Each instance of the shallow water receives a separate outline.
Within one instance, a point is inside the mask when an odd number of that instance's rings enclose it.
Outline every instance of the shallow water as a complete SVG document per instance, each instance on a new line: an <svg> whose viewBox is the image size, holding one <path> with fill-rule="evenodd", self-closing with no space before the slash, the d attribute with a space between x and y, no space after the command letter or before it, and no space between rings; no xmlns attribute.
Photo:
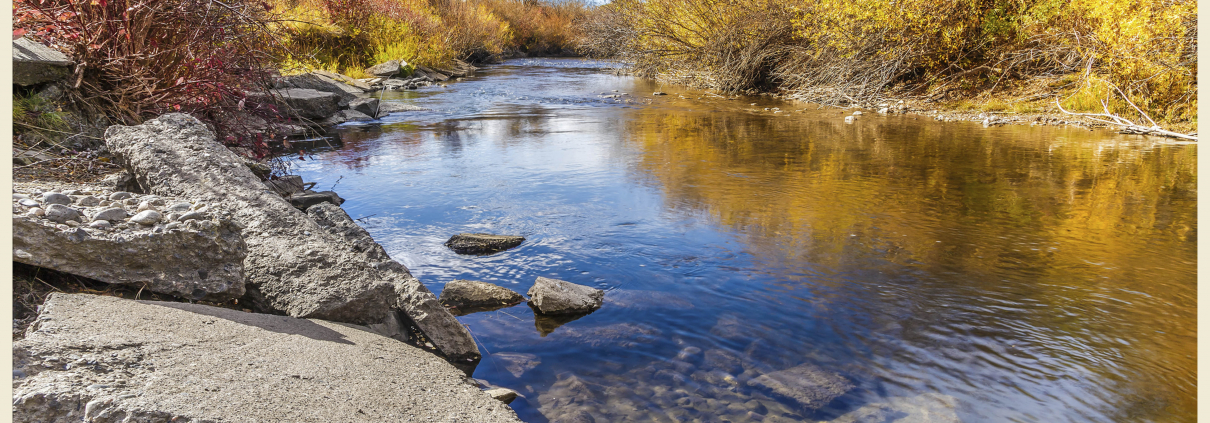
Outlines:
<svg viewBox="0 0 1210 423"><path fill-rule="evenodd" d="M509 61L447 86L384 96L433 109L340 128L343 147L313 151L293 164L298 174L347 198L344 208L436 294L452 279L486 280L524 293L540 275L609 290L601 310L570 322L538 321L526 305L459 317L476 337L484 357L474 377L521 392L513 407L525 421L540 422L586 414L602 421L845 421L879 406L890 418L907 416L930 403L935 417L953 413L964 422L1003 421L1193 421L1196 416L1196 146L1076 128L1013 126L984 128L977 123L942 123L912 115L866 116L844 125L845 112L761 97L730 98L608 73L608 63L570 59ZM814 411L748 383L755 376L806 364L846 378L855 388ZM441 244L459 231L519 234L529 239L517 249L489 256L458 256Z"/></svg>

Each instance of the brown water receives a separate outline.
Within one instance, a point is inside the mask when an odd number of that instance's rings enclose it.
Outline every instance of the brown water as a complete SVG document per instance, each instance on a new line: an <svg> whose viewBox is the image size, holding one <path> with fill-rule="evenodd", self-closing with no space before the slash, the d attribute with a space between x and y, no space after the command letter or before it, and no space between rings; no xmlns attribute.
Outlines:
<svg viewBox="0 0 1210 423"><path fill-rule="evenodd" d="M591 416L597 421L844 421L880 403L890 418L906 416L932 399L964 421L1193 421L1196 416L1196 146L1076 128L1013 126L985 128L976 123L939 123L919 116L866 116L849 125L841 117L850 113L757 97L729 98L608 74L603 63L574 60L511 61L449 86L386 97L429 107L434 111L392 116L383 122L341 128L344 147L316 152L295 164L300 173L350 200L343 206L435 292L455 278L484 280L525 292L538 275L609 289L603 309L565 324L537 321L527 306L462 316L486 354L474 377L521 392L513 406L527 422ZM763 374L806 364L843 376L856 387L816 411L746 382ZM517 249L487 257L457 256L440 245L449 235L466 231L522 234L529 240ZM716 358L730 356L743 363L729 365Z"/></svg>

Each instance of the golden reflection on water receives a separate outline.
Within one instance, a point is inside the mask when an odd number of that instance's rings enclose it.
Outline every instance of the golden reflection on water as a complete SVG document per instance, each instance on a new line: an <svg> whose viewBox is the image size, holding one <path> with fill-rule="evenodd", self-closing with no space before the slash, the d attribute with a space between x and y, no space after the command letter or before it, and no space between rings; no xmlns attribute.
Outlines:
<svg viewBox="0 0 1210 423"><path fill-rule="evenodd" d="M1103 384L1103 398L1117 409L1102 411L1121 420L1186 421L1196 416L1196 147L1158 144L1155 139L1070 128L1016 126L987 128L974 124L934 123L922 117L867 118L845 125L837 111L774 115L737 109L706 113L655 107L633 110L625 130L626 141L641 152L635 173L664 193L667 211L705 216L734 230L763 265L786 280L787 293L803 287L816 291L818 304L855 289L846 278L827 277L871 265L891 278L910 270L929 275L929 286L893 293L906 296L952 295L980 317L974 321L1013 329L1033 354L1062 361L1066 366L1049 367L1001 353L1006 362L1022 364L1021 372L1041 372L1038 378L1064 378L1064 374L1046 374L1078 366L1095 375L1086 382ZM911 314L943 313L953 300L915 301ZM885 307L899 307L889 298Z"/></svg>

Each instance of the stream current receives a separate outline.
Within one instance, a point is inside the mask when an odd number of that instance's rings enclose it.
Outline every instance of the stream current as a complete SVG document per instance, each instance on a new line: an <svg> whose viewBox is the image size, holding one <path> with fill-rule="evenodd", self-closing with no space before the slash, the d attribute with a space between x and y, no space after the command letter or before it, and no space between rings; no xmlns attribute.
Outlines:
<svg viewBox="0 0 1210 423"><path fill-rule="evenodd" d="M1196 146L1076 127L1008 126L985 128L977 122L940 123L923 116L865 114L852 124L843 123L852 110L828 109L766 97L731 97L610 73L608 62L574 59L516 59L443 86L382 94L382 98L429 108L335 129L343 144L290 159L294 171L345 198L344 209L436 294L455 278L492 282L524 294L540 275L607 290L601 310L569 322L538 319L527 305L461 316L484 355L473 377L520 392L512 406L524 421L671 422L893 421L927 414L925 421L1006 422L1186 422L1196 418ZM779 371L804 368L846 381L849 388L820 408L810 408L753 380ZM523 235L528 241L514 249L488 256L459 256L441 244L460 231Z"/></svg>

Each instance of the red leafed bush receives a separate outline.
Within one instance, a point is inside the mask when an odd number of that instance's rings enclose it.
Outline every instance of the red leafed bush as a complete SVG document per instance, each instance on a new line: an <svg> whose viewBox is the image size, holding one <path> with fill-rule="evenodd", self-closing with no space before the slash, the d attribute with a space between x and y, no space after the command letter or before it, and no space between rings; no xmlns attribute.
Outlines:
<svg viewBox="0 0 1210 423"><path fill-rule="evenodd" d="M186 112L214 126L221 140L252 149L260 157L268 152L261 125L248 125L253 119L234 119L230 117L251 115L270 121L279 120L279 115L273 105L256 103L246 92L265 89L280 48L268 29L270 5L253 0L14 0L14 36L26 35L68 53L78 65L68 82L77 89L78 101L120 123L135 124L167 112Z"/></svg>

